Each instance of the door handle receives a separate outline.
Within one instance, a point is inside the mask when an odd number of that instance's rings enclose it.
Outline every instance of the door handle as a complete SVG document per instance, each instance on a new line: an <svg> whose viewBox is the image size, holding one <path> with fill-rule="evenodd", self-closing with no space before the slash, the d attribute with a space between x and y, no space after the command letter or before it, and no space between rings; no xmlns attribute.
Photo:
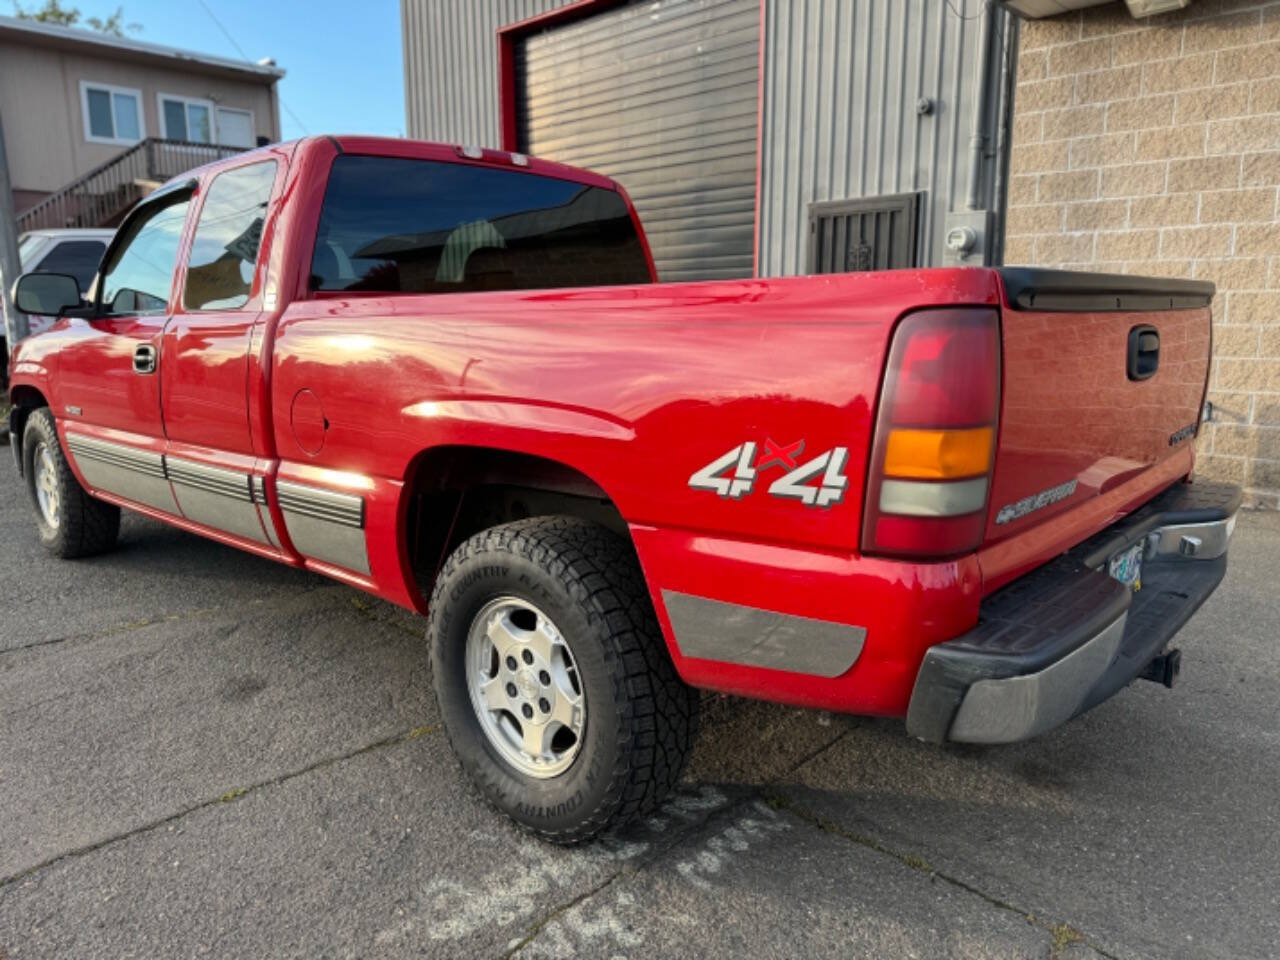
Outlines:
<svg viewBox="0 0 1280 960"><path fill-rule="evenodd" d="M1151 377L1158 371L1160 340L1159 333L1155 327L1148 325L1141 325L1131 329L1129 336L1127 366L1128 378L1133 381L1140 381Z"/></svg>
<svg viewBox="0 0 1280 960"><path fill-rule="evenodd" d="M156 348L150 344L140 344L135 348L132 365L134 373L146 375L154 373L157 365L157 355Z"/></svg>

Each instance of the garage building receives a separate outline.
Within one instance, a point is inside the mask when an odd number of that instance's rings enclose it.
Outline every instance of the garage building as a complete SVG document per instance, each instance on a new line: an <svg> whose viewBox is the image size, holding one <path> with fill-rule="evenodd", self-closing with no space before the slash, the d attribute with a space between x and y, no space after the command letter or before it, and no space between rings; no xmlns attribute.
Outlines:
<svg viewBox="0 0 1280 960"><path fill-rule="evenodd" d="M402 0L407 130L412 137L512 150L593 169L618 179L632 196L646 225L661 278L668 281L1000 261L1016 18L984 0L560 0Z"/></svg>

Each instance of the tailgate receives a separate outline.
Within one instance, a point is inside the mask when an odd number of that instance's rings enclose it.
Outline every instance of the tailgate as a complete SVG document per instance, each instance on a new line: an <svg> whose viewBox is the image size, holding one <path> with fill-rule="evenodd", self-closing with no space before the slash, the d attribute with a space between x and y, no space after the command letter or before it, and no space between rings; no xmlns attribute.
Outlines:
<svg viewBox="0 0 1280 960"><path fill-rule="evenodd" d="M1151 497L1191 469L1191 449L1204 399L1210 355L1212 283L1018 268L1002 270L1003 399L985 543L1007 543L984 564L984 589L993 589L1019 567L1026 568L1070 547Z"/></svg>

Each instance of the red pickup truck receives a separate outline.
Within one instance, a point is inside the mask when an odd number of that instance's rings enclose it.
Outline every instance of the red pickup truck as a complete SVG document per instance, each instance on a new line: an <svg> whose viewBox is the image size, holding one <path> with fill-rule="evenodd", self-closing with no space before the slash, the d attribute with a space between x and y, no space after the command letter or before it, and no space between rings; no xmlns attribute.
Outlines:
<svg viewBox="0 0 1280 960"><path fill-rule="evenodd" d="M364 137L316 137L240 155L172 181L137 205L108 249L86 304L71 277L24 275L14 289L19 309L61 317L51 329L20 344L11 359L11 444L31 494L39 537L58 557L80 557L112 546L123 506L254 553L327 575L424 614L435 689L455 754L487 800L530 829L560 843L585 839L651 809L678 778L694 730L697 687L850 713L905 717L908 733L930 740L999 743L1029 738L1090 708L1139 676L1171 683L1179 662L1168 641L1222 579L1240 492L1190 480L1210 358L1210 284L1005 268L947 269L660 285L635 211L619 184L590 173L506 152Z"/></svg>

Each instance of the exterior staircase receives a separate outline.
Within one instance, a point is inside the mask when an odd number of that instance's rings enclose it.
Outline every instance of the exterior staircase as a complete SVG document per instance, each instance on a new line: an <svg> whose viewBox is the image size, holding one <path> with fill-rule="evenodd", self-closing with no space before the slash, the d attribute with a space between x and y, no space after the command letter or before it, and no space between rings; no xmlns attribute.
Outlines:
<svg viewBox="0 0 1280 960"><path fill-rule="evenodd" d="M74 227L108 227L117 225L132 205L166 180L206 163L242 152L243 148L158 138L147 138L56 191L16 217L18 234L39 229Z"/></svg>

